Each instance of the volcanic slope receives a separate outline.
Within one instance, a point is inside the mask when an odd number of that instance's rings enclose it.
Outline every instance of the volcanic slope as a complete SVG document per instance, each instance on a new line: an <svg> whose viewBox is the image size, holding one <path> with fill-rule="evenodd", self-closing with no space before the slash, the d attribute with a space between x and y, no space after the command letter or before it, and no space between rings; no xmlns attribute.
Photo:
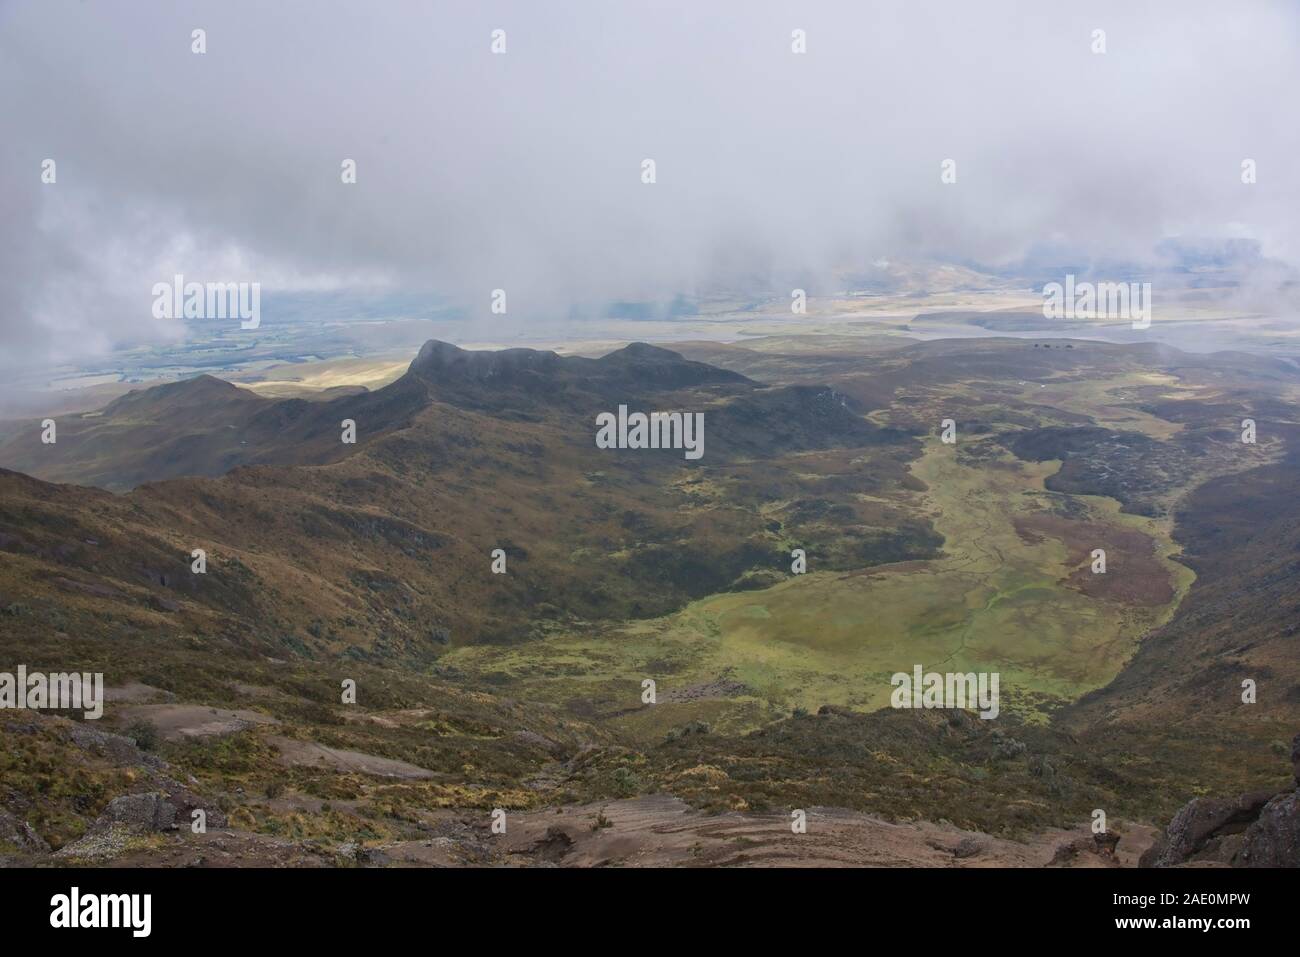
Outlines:
<svg viewBox="0 0 1300 957"><path fill-rule="evenodd" d="M0 590L28 612L23 627L47 638L73 627L99 634L124 629L256 645L270 653L432 661L451 644L512 642L586 620L620 620L664 614L695 598L762 580L784 565L780 528L757 505L794 482L792 462L805 456L868 457L880 489L899 485L919 445L907 435L866 422L847 398L820 386L767 386L651 346L634 345L597 360L524 350L476 354L431 341L400 380L373 393L316 403L248 398L202 379L124 397L105 409L98 439L68 428L48 450L58 474L99 476L118 487L140 466L132 450L148 447L157 433L175 433L197 409L192 444L201 451L163 470L189 470L196 459L213 464L243 428L258 436L247 445L278 464L239 467L218 478L181 478L145 483L125 495L43 482L11 472L0 478ZM595 416L622 404L645 411L703 411L706 458L691 463L680 450L597 450ZM932 531L889 506L860 507L854 497L859 483L840 482L823 496L850 518L823 536L843 568L868 563L853 516L869 510L883 557L924 557L939 544ZM104 466L102 445L109 442L125 446L129 463L121 472ZM209 394L227 395L235 422L223 422ZM340 442L343 420L356 422L357 445ZM206 552L206 574L190 571L195 549ZM507 574L490 572L495 549L506 555Z"/></svg>
<svg viewBox="0 0 1300 957"><path fill-rule="evenodd" d="M35 668L103 670L116 689L109 728L155 727L159 754L245 830L283 840L428 841L448 826L431 808L529 808L668 792L709 810L834 805L1012 834L1027 827L1078 825L1094 807L1153 821L1207 788L1238 791L1271 783L1282 726L1297 718L1293 612L1296 375L1266 360L1076 342L1011 340L864 350L681 347L732 372L645 345L589 360L523 350L478 354L431 342L393 387L313 404L321 435L266 442L271 461L219 476L148 482L123 495L0 473L0 656ZM6 716L0 749L4 809L40 816L38 832L53 845L75 841L118 793L168 786L137 755L125 764L84 756L87 737L62 720ZM885 672L914 665L1005 669L1002 719L872 709L888 694ZM617 407L706 412L706 455L595 449L594 415ZM1242 671L1258 675L1267 697L1235 723L1196 729L1182 720L1210 695L1239 702ZM67 469L89 468L116 487L133 484L96 454L79 461L68 447ZM335 447L342 417L356 418L359 444ZM1114 574L1090 574L1091 549L1102 543ZM155 421L118 422L144 448ZM339 681L358 680L360 704L339 704ZM1240 443L1240 420L1259 420L1259 445ZM810 573L791 575L792 549L806 549ZM191 574L191 549L207 549L208 574ZM492 575L490 549L507 551L508 573ZM943 418L956 420L956 445L936 439ZM248 422L282 404L256 398ZM644 679L657 680L657 704L642 702ZM213 417L196 444L231 424ZM1103 689L1062 713L1062 702Z"/></svg>

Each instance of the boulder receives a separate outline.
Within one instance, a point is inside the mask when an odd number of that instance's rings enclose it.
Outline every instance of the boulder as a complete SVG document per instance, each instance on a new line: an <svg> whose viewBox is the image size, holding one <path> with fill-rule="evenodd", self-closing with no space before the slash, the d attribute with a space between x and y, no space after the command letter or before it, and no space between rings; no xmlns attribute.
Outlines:
<svg viewBox="0 0 1300 957"><path fill-rule="evenodd" d="M1247 828L1240 848L1232 862L1234 866L1251 867L1273 867L1300 868L1300 790L1275 797L1264 806L1255 822Z"/></svg>
<svg viewBox="0 0 1300 957"><path fill-rule="evenodd" d="M1300 733L1292 741L1290 758L1296 789L1254 791L1234 799L1197 798L1179 810L1163 834L1141 858L1140 867L1176 866L1192 861L1212 862L1240 867L1300 867Z"/></svg>
<svg viewBox="0 0 1300 957"><path fill-rule="evenodd" d="M1177 812L1164 833L1141 857L1140 867L1167 867L1185 863L1195 858L1228 862L1229 857L1222 846L1226 838L1241 834L1255 821L1266 804L1277 795L1276 791L1267 790L1251 792L1232 799L1208 798L1195 798Z"/></svg>
<svg viewBox="0 0 1300 957"><path fill-rule="evenodd" d="M133 740L122 735L100 730L87 723L79 722L73 724L69 730L69 740L78 747L104 758L119 767L149 767L155 769L167 768L167 763L157 756L141 751Z"/></svg>
<svg viewBox="0 0 1300 957"><path fill-rule="evenodd" d="M162 792L154 792L121 796L112 800L96 821L95 828L120 824L152 831L170 830L176 826L177 809Z"/></svg>
<svg viewBox="0 0 1300 957"><path fill-rule="evenodd" d="M188 790L178 788L170 792L151 792L121 796L113 800L97 818L93 830L100 830L118 824L145 831L162 831L189 828L193 820L193 810L204 810L206 828L225 828L228 822L226 816L220 809L207 804Z"/></svg>
<svg viewBox="0 0 1300 957"><path fill-rule="evenodd" d="M356 863L364 867L382 867L391 864L393 858L382 848L358 848L355 852Z"/></svg>
<svg viewBox="0 0 1300 957"><path fill-rule="evenodd" d="M1120 841L1121 835L1113 832L1094 833L1093 837L1096 853L1102 856L1111 857L1115 857L1117 848Z"/></svg>
<svg viewBox="0 0 1300 957"><path fill-rule="evenodd" d="M176 825L183 829L189 828L194 820L193 815L194 810L203 810L206 829L227 828L228 819L225 813L218 807L209 803L184 787L169 782L168 802L175 808Z"/></svg>
<svg viewBox="0 0 1300 957"><path fill-rule="evenodd" d="M1052 867L1106 867L1113 868L1121 866L1114 852L1122 836L1112 832L1107 834L1095 834L1075 837L1058 845L1052 858L1046 866Z"/></svg>

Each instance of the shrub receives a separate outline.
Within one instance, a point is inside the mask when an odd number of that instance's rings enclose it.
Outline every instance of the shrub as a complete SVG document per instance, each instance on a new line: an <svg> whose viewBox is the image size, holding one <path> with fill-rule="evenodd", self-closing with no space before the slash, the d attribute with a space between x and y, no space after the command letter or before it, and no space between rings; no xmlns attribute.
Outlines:
<svg viewBox="0 0 1300 957"><path fill-rule="evenodd" d="M132 740L141 751L152 751L157 747L158 737L156 729L146 721L140 720L131 724L125 731L125 736Z"/></svg>

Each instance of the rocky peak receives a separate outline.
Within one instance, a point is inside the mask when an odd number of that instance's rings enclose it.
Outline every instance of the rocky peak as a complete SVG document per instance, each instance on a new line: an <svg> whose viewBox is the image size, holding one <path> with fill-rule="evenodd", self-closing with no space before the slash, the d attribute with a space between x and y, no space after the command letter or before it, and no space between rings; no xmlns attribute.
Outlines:
<svg viewBox="0 0 1300 957"><path fill-rule="evenodd" d="M562 358L553 352L519 348L494 351L466 350L449 343L431 339L423 345L409 368L409 372L434 381L507 379L521 375L528 376L554 374L561 366Z"/></svg>

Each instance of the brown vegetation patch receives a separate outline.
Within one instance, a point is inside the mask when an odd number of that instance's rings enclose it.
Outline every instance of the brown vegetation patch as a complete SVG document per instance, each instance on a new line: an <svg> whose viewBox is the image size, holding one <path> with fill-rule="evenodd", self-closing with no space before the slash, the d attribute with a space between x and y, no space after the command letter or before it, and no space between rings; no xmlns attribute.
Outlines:
<svg viewBox="0 0 1300 957"><path fill-rule="evenodd" d="M1067 585L1088 596L1140 606L1157 606L1171 603L1175 594L1170 575L1155 555L1155 543L1150 537L1138 531L1100 523L1076 521L1050 514L1044 513L1018 517L1015 521L1016 534L1028 544L1037 544L1047 539L1057 539L1067 547L1069 565L1079 566L1064 580ZM1091 570L1093 549L1105 549L1107 572L1097 575Z"/></svg>

